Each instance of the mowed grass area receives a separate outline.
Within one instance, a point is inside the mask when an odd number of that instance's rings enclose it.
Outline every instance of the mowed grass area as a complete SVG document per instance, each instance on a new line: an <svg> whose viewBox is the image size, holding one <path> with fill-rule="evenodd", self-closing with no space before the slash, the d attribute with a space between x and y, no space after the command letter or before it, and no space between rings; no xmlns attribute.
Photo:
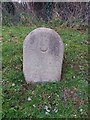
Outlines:
<svg viewBox="0 0 90 120"><path fill-rule="evenodd" d="M40 26L44 26L52 28L60 35L64 43L65 48L64 55L64 60L63 64L62 77L61 81L53 83L45 83L27 84L25 81L23 73L23 42L27 34L39 26L35 25L36 24L24 27L26 26L15 26L11 27L3 26L2 32L3 36L3 44L2 48L3 54L2 60L3 58L3 87L2 85L3 91L3 106L2 104L3 112L3 118L8 118L6 119L10 120L10 118L28 118L32 117L41 118L79 118L84 117L84 118L88 117L88 81L87 77L88 71L88 64L87 60L88 52L87 41L88 37L87 32L83 31L79 31L74 29L62 26L58 24L57 26L54 24L44 24L44 23Z"/></svg>

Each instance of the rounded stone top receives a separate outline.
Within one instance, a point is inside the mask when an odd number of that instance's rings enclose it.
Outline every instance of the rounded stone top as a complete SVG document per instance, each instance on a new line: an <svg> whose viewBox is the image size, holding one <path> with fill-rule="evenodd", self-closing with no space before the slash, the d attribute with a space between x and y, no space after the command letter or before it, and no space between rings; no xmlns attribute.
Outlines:
<svg viewBox="0 0 90 120"><path fill-rule="evenodd" d="M44 33L42 32L46 33L50 34L50 33L58 36L59 37L60 37L57 32L56 32L52 29L50 28L41 27L34 29L31 33L30 31L30 36L31 34L40 33Z"/></svg>
<svg viewBox="0 0 90 120"><path fill-rule="evenodd" d="M27 35L24 41L24 47L26 47L27 45L28 49L32 49L36 51L37 52L41 51L42 53L46 53L48 52L52 54L57 56L59 53L59 51L62 51L60 47L58 46L62 46L62 48L64 47L63 43L58 33L53 30L53 29L43 27L37 28L35 29Z"/></svg>
<svg viewBox="0 0 90 120"><path fill-rule="evenodd" d="M38 28L37 28L30 32L26 37L24 41L24 43L27 43L31 40L31 44L35 43L34 42L34 39L37 40L40 38L41 40L45 39L46 42L48 40L46 39L51 39L52 41L55 40L59 40L59 43L62 44L63 44L63 43L60 36L57 32L50 28L40 27ZM26 41L27 41L28 42L26 42Z"/></svg>

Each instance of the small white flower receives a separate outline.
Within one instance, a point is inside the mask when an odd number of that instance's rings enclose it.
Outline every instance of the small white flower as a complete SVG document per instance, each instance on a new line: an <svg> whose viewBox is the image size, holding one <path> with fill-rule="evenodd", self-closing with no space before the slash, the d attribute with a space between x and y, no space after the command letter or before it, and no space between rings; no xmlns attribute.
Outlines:
<svg viewBox="0 0 90 120"><path fill-rule="evenodd" d="M83 56L80 57L83 58Z"/></svg>
<svg viewBox="0 0 90 120"><path fill-rule="evenodd" d="M75 76L72 77L75 78Z"/></svg>
<svg viewBox="0 0 90 120"><path fill-rule="evenodd" d="M45 109L48 109L48 106L45 106Z"/></svg>
<svg viewBox="0 0 90 120"><path fill-rule="evenodd" d="M73 115L75 117L78 115L75 115L77 114Z"/></svg>
<svg viewBox="0 0 90 120"><path fill-rule="evenodd" d="M58 109L55 108L54 111L56 114L58 111Z"/></svg>
<svg viewBox="0 0 90 120"><path fill-rule="evenodd" d="M35 103L34 105L33 103L33 107L36 107Z"/></svg>
<svg viewBox="0 0 90 120"><path fill-rule="evenodd" d="M15 86L15 83L13 83L12 86Z"/></svg>
<svg viewBox="0 0 90 120"><path fill-rule="evenodd" d="M59 97L58 93L57 96L58 97Z"/></svg>
<svg viewBox="0 0 90 120"><path fill-rule="evenodd" d="M15 93L17 91L15 88Z"/></svg>
<svg viewBox="0 0 90 120"><path fill-rule="evenodd" d="M84 111L82 110L84 109L80 109L80 112Z"/></svg>
<svg viewBox="0 0 90 120"><path fill-rule="evenodd" d="M28 101L31 101L31 99L32 98L28 97Z"/></svg>
<svg viewBox="0 0 90 120"><path fill-rule="evenodd" d="M45 114L48 115L49 114L46 110Z"/></svg>
<svg viewBox="0 0 90 120"><path fill-rule="evenodd" d="M50 98L50 96L47 97Z"/></svg>
<svg viewBox="0 0 90 120"><path fill-rule="evenodd" d="M57 113L59 111L57 110L54 112Z"/></svg>
<svg viewBox="0 0 90 120"><path fill-rule="evenodd" d="M66 46L68 45L66 44L65 44Z"/></svg>
<svg viewBox="0 0 90 120"><path fill-rule="evenodd" d="M47 108L47 112L50 112L49 108L48 110Z"/></svg>
<svg viewBox="0 0 90 120"><path fill-rule="evenodd" d="M48 106L45 106L45 110L48 112L50 112L50 109L49 111Z"/></svg>

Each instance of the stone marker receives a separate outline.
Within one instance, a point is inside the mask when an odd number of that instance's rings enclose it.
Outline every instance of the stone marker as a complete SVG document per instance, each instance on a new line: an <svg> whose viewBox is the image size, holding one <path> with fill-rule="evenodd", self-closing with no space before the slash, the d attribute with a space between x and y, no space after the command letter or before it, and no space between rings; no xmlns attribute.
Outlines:
<svg viewBox="0 0 90 120"><path fill-rule="evenodd" d="M60 37L54 30L47 28L41 27L43 28L38 28L34 30L26 36L26 37L23 44L23 70L26 82L28 83L31 82L50 82L59 81L61 78L62 63L63 61L64 47L63 43Z"/></svg>

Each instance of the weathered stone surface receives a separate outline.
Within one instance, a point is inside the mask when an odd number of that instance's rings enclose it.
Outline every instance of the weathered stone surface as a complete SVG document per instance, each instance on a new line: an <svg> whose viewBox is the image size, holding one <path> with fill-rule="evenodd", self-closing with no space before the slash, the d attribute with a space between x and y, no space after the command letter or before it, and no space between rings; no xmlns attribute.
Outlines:
<svg viewBox="0 0 90 120"><path fill-rule="evenodd" d="M27 35L24 41L23 46L23 70L26 82L28 83L31 82L44 82L48 81L49 82L53 81L57 81L61 79L61 74L63 58L64 50L64 46L62 41L60 37L54 30L47 28L37 28Z"/></svg>

